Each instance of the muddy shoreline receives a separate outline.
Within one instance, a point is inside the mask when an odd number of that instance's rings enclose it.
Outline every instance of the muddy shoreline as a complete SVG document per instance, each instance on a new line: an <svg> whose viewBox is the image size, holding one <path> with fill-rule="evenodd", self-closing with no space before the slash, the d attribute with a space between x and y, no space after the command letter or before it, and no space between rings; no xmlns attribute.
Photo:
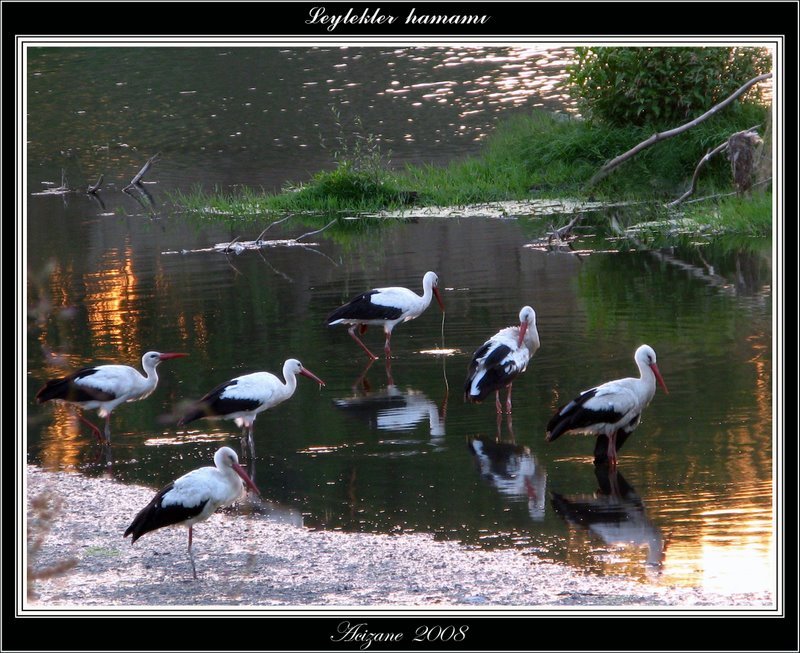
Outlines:
<svg viewBox="0 0 800 653"><path fill-rule="evenodd" d="M27 510L30 534L41 544L30 556L27 611L70 609L123 611L127 608L166 607L193 609L254 610L336 608L343 612L416 608L421 612L454 611L478 614L506 609L540 611L658 609L732 609L766 611L774 605L770 593L712 594L699 589L640 583L621 578L586 576L568 566L538 561L534 556L514 550L482 551L419 534L381 535L320 531L271 519L259 511L247 510L247 501L196 526L193 547L198 579L193 580L186 548L187 536L184 528L168 528L149 533L133 545L121 536L133 515L153 497L152 488L124 485L108 478L87 478L77 473L51 472L27 466Z"/></svg>

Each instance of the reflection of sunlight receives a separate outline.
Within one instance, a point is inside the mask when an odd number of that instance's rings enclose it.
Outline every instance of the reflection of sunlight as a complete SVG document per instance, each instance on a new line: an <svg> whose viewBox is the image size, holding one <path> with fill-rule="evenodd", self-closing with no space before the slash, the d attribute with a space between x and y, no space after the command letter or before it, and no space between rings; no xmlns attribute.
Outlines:
<svg viewBox="0 0 800 653"><path fill-rule="evenodd" d="M383 92L388 95L412 95L417 102L451 102L462 109L461 116L498 110L508 104L519 105L543 98L565 105L571 104L568 96L560 91L559 84L566 75L563 71L566 62L564 49L549 51L550 45L499 48L473 47L453 48L443 52L443 58L433 66L433 70L442 72L443 78L405 86L393 79L390 87ZM500 63L501 67L490 74L480 74L483 65L496 68ZM424 61L433 55L410 57L414 60ZM479 141L481 133L469 134ZM407 56L408 52L400 52L397 56Z"/></svg>
<svg viewBox="0 0 800 653"><path fill-rule="evenodd" d="M728 592L749 592L772 591L774 596L776 575L772 542L765 548L763 529L751 537L738 537L734 543L728 538L703 538L699 543L693 541L668 546L665 570L665 580L675 584L691 586L697 585L699 579L703 588L709 591Z"/></svg>
<svg viewBox="0 0 800 653"><path fill-rule="evenodd" d="M199 443L214 443L230 439L237 436L233 436L227 432L212 433L198 432L193 433L184 433L174 436L165 435L161 437L155 437L149 438L144 442L145 446L181 445Z"/></svg>
<svg viewBox="0 0 800 653"><path fill-rule="evenodd" d="M87 430L88 436L81 433L81 423L75 410L66 404L57 402L50 402L53 410L48 417L51 421L44 431L43 444L41 456L42 468L57 470L73 468L77 467L80 461L80 454L86 442L86 437L94 438ZM85 416L90 419L93 413L91 412Z"/></svg>
<svg viewBox="0 0 800 653"><path fill-rule="evenodd" d="M314 456L321 454L335 453L340 450L349 448L350 445L346 444L339 445L331 445L327 446L323 445L314 446L310 446L304 449L299 450L298 453Z"/></svg>
<svg viewBox="0 0 800 653"><path fill-rule="evenodd" d="M732 505L715 509L701 511L698 515L701 521L698 534L683 533L674 540L668 539L665 566L665 580L680 585L697 585L699 580L704 588L711 591L736 592L775 591L774 547L772 517L770 507L762 503L767 499L752 488L749 495L729 497Z"/></svg>
<svg viewBox="0 0 800 653"><path fill-rule="evenodd" d="M436 349L429 349L421 350L416 353L428 355L448 356L452 356L456 354L461 353L461 350L456 348L440 348Z"/></svg>
<svg viewBox="0 0 800 653"><path fill-rule="evenodd" d="M87 311L88 323L94 342L113 345L117 350L121 360L135 361L141 356L136 308L138 293L138 279L133 269L133 252L130 245L123 250L111 249L104 256L98 270L85 275L86 296L84 304Z"/></svg>

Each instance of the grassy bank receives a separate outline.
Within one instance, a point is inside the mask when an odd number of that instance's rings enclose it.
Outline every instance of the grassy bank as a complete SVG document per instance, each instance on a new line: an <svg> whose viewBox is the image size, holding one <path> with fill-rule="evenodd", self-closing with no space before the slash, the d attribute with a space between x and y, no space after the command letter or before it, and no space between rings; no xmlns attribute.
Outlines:
<svg viewBox="0 0 800 653"><path fill-rule="evenodd" d="M681 195L688 186L698 161L706 152L725 141L730 134L766 122L766 111L753 106L741 106L723 116L717 116L682 134L644 150L589 191L586 183L605 162L650 137L654 130L644 127L617 128L592 126L581 120L539 111L505 120L487 141L480 155L459 159L446 166L410 166L402 170L393 169L373 138L367 147L340 148L333 170L319 172L306 182L272 195L245 188L234 193L196 191L176 198L178 204L188 210L213 215L241 217L292 212L326 215L400 209L412 203L416 206L450 206L511 200L574 198L584 200L645 202L654 209ZM758 191L758 198L729 198L717 204L705 203L688 204L680 209L690 218L719 229L761 235L769 232L771 224L771 196ZM731 192L730 164L724 155L717 156L702 170L695 197Z"/></svg>

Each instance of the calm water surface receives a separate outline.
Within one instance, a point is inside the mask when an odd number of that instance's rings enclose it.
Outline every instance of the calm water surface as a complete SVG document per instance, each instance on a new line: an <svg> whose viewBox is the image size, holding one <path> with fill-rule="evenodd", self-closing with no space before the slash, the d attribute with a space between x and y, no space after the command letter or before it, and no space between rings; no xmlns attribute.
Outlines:
<svg viewBox="0 0 800 653"><path fill-rule="evenodd" d="M189 469L209 463L216 448L228 443L242 454L271 509L262 518L288 518L312 527L389 533L422 532L480 547L515 547L598 574L621 573L640 580L739 591L772 589L775 581L773 507L771 257L769 244L719 242L648 252L588 234L584 244L598 253L580 257L531 246L550 223L528 217L394 221L360 230L339 226L307 240L306 247L274 247L234 254L195 251L220 242L254 239L267 223L217 222L184 216L171 207L169 192L196 184L279 186L331 163L317 136L331 133L329 104L350 116L366 114L403 161L445 160L473 152L498 117L549 101L562 53L501 49L349 49L194 51L42 51L29 62L27 252L29 318L27 344L27 462L159 487ZM596 471L591 463L592 439L577 437L544 442L544 426L554 410L587 386L636 372L632 352L644 341L654 347L671 394L658 393L623 450L617 475ZM38 406L31 398L45 379L82 365L110 361L137 365L148 349L191 353L159 367L161 383L150 399L117 408L112 418L112 446L104 451L63 405ZM420 292L422 275L429 268L439 274L447 311L444 319L435 304L419 318L395 329L390 377L382 359L371 365L343 328L324 327L326 313L358 292L379 285L404 285ZM187 403L234 375L261 370L278 373L285 358L296 357L327 383L322 389L301 376L294 398L257 418L253 453L244 449L233 422L200 422L178 429L176 417ZM470 355L490 334L514 322L523 303L536 308L542 347L515 386L513 419L497 420L493 404L465 405L460 394ZM42 195L43 181L59 182L63 167L73 182L92 183L101 171L112 178L98 200L82 194ZM149 174L148 201L119 191L156 150L163 158ZM297 237L311 228L290 220L269 232L273 238ZM379 352L383 337L371 329L365 341Z"/></svg>

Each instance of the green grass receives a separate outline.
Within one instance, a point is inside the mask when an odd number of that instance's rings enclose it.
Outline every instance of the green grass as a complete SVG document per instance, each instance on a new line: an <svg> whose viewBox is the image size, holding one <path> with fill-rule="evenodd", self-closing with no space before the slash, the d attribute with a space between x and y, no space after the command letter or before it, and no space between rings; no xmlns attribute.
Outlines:
<svg viewBox="0 0 800 653"><path fill-rule="evenodd" d="M772 215L772 192L755 190L752 195L741 197L725 197L714 203L707 202L688 205L684 210L687 217L716 231L752 236L771 236L773 224Z"/></svg>
<svg viewBox="0 0 800 653"><path fill-rule="evenodd" d="M354 148L340 147L333 170L316 173L310 180L273 195L246 188L228 193L198 189L174 199L183 209L214 218L262 218L267 214L315 214L322 217L357 214L402 208L412 202L424 206L455 206L474 203L541 198L564 198L665 203L683 194L701 156L727 139L731 133L767 122L765 109L742 105L735 110L713 118L680 135L644 150L589 190L586 184L605 162L647 139L654 131L645 127L614 128L591 125L584 121L539 111L517 116L500 124L479 155L456 160L445 166L420 165L393 171L374 138L360 136ZM692 219L727 230L733 229L763 235L771 221L771 202L735 198L713 206L687 205L684 209ZM702 171L694 197L731 191L730 165L724 155L716 156Z"/></svg>

